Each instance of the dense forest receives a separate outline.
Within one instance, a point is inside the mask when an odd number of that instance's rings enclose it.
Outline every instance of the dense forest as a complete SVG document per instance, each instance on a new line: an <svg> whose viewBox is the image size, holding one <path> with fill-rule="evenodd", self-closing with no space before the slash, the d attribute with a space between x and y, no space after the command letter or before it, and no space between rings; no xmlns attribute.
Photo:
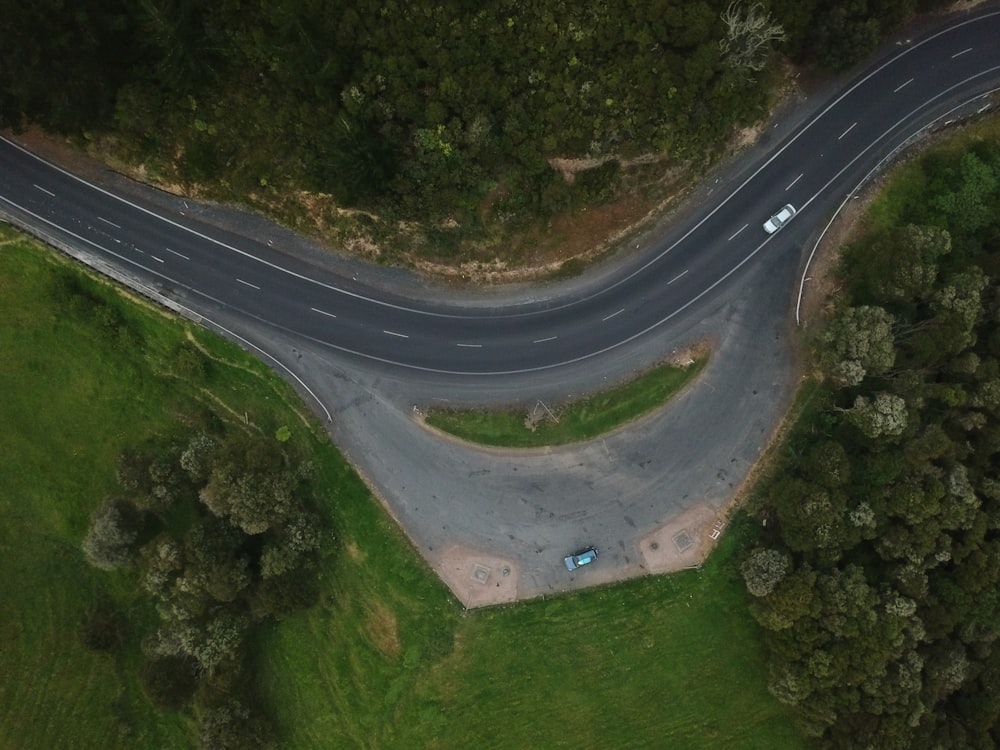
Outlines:
<svg viewBox="0 0 1000 750"><path fill-rule="evenodd" d="M19 2L0 0L5 34L0 50L0 123L10 128L35 123L55 132L84 139L154 178L198 187L207 194L280 211L286 220L311 209L309 224L346 228L383 240L399 234L440 254L457 240L489 244L544 217L608 199L622 191L621 159L648 154L675 163L701 163L718 150L736 124L752 123L765 115L776 56L840 71L870 52L881 37L915 12L943 4L938 0L773 0L769 4L724 0L634 0L587 2L502 0L492 3L343 0L258 3L233 0L205 3L188 0L102 0ZM568 183L547 161L552 157L591 158L594 167ZM648 185L665 171L661 163L644 172Z"/></svg>
<svg viewBox="0 0 1000 750"><path fill-rule="evenodd" d="M973 140L968 148L937 151L910 166L873 209L865 237L844 249L840 274L842 292L815 346L822 380L775 473L756 499L754 512L764 527L761 543L742 564L754 615L765 629L772 693L798 710L802 724L828 747L915 750L935 748L991 749L1000 745L1000 324L1000 140Z"/></svg>

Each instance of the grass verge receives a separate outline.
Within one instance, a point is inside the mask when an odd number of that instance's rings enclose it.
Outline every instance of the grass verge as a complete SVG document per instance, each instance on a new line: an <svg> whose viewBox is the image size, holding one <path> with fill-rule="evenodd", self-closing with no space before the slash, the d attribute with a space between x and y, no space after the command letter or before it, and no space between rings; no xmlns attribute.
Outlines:
<svg viewBox="0 0 1000 750"><path fill-rule="evenodd" d="M668 364L660 365L634 379L604 391L551 408L540 402L533 407L494 409L430 409L424 419L430 426L470 442L493 446L525 448L559 445L588 440L616 429L662 406L678 393L700 373L708 361L707 355L700 355L687 366Z"/></svg>
<svg viewBox="0 0 1000 750"><path fill-rule="evenodd" d="M122 448L180 429L186 415L205 409L236 417L269 434L284 424L311 450L318 469L317 484L337 537L337 550L324 560L322 601L315 609L263 628L258 641L261 686L282 734L281 747L464 748L585 747L804 748L782 708L766 691L755 626L748 615L733 560L745 534L732 532L703 570L487 611L463 612L312 421L284 382L239 349L145 308L124 303L112 291L0 225L0 412L0 599L0 747L186 748L196 746L191 716L155 712L135 680L136 644L113 656L85 649L78 634L81 622L102 597L110 597L126 615L133 640L152 615L133 599L130 575L95 573L85 564L79 546L91 510L115 486L114 463ZM53 278L71 273L88 293L119 311L115 330L53 302ZM205 359L198 365L176 355L193 336Z"/></svg>

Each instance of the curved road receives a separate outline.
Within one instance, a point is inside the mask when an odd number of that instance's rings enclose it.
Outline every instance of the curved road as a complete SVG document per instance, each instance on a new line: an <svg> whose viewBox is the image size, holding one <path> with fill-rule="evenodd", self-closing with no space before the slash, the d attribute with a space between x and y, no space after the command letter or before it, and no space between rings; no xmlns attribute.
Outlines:
<svg viewBox="0 0 1000 750"><path fill-rule="evenodd" d="M773 315L756 314L787 286L800 243L872 168L927 123L999 85L1000 76L1000 11L984 7L917 41L900 45L831 99L697 213L598 281L551 297L507 305L490 303L446 304L391 294L321 270L264 242L247 241L185 215L169 215L143 198L122 199L43 161L9 141L0 139L0 213L62 244L84 251L175 298L196 312L271 330L286 354L303 339L351 364L347 369L306 351L312 370L337 382L318 386L319 399L339 411L332 430L388 504L421 552L442 571L441 545L456 543L482 551L493 571L510 563L519 596L566 588L566 571L559 568L561 556L579 544L598 543L606 569L587 572L589 584L651 569L647 532L706 500L716 509L750 469L791 388L749 365L749 345L723 344L715 360L731 382L707 372L705 380L714 395L680 404L668 420L648 421L623 435L530 459L458 449L423 439L407 418L416 383L458 396L481 385L502 400L535 392L517 390L550 374L564 383L584 372L608 372L609 361L624 369L636 348L662 338L673 323L689 325L697 310L745 285L759 285L758 299L730 318L742 337L762 339L770 357L784 357ZM793 222L773 236L763 232L762 222L785 202L799 208ZM350 375L365 359L378 367L356 369L395 375ZM448 582L464 602L476 602L453 581ZM707 444L723 446L709 457Z"/></svg>
<svg viewBox="0 0 1000 750"><path fill-rule="evenodd" d="M114 197L48 165L5 140L0 146L0 202L25 220L58 231L157 282L223 304L232 311L266 321L332 347L383 362L435 372L469 375L497 375L551 368L602 354L665 323L783 236L767 236L760 225L777 207L790 202L799 209L795 224L817 223L828 198L860 169L868 167L942 107L958 97L986 89L1000 77L1000 13L991 10L906 47L853 84L775 150L766 161L694 223L678 229L609 283L578 296L501 308L462 309L393 297L303 266L265 245L237 247L209 239L211 230L198 228L178 217L166 218Z"/></svg>

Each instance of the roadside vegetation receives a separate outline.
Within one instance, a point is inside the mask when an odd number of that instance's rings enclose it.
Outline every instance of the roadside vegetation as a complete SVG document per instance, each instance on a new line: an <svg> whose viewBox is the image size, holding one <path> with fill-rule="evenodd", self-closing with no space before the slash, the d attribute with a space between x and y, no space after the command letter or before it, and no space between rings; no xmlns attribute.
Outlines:
<svg viewBox="0 0 1000 750"><path fill-rule="evenodd" d="M143 560L107 572L90 567L84 549L96 513L109 497L128 496L118 476L123 452L192 440L190 425L212 413L227 432L253 434L311 462L314 509L328 531L317 569L315 604L310 609L259 620L242 643L253 669L223 679L242 696L255 695L253 721L268 721L274 747L521 747L602 744L618 747L655 747L668 737L689 748L804 748L784 709L766 692L756 624L749 618L735 560L746 533L727 535L720 553L699 571L491 610L464 612L410 547L404 536L306 414L290 389L257 361L211 335L132 303L21 236L0 226L0 390L6 395L0 402L0 550L0 633L0 737L5 747L214 748L204 726L208 705L198 701L221 688L222 671L202 671L193 704L172 709L142 671L152 633L164 626L165 599L153 600L141 585ZM163 522L162 530L178 535L205 517L196 505L182 505ZM74 311L66 310L66 285L90 300ZM217 576L211 590L228 598L235 576Z"/></svg>
<svg viewBox="0 0 1000 750"><path fill-rule="evenodd" d="M735 129L761 121L783 76L779 55L793 64L845 70L912 14L945 5L944 0L834 0L826 3L738 0L637 0L581 4L557 0L529 3L403 3L361 0L327 2L199 3L46 0L30 3L0 0L6 42L0 48L0 123L10 127L32 122L75 139L143 178L264 209L296 228L324 232L330 241L387 261L428 258L447 263L465 260L521 264L552 234L572 234L577 223L608 237L620 222L636 221L673 190L678 171L699 169L723 152ZM608 212L582 210L615 203Z"/></svg>
<svg viewBox="0 0 1000 750"><path fill-rule="evenodd" d="M699 355L686 365L662 364L631 380L606 390L561 404L546 404L540 401L526 408L430 409L424 417L428 425L470 442L495 446L523 448L560 445L588 440L616 429L661 407L682 390L701 372L708 360L707 355Z"/></svg>
<svg viewBox="0 0 1000 750"><path fill-rule="evenodd" d="M750 610L765 630L770 690L796 711L800 725L830 748L878 747L886 750L955 747L986 750L1000 745L1000 465L1000 122L996 118L973 127L906 164L872 205L866 226L843 250L838 275L840 291L824 324L814 335L814 362L819 378L808 407L784 447L772 475L758 487L750 509L764 529L740 568L752 598Z"/></svg>

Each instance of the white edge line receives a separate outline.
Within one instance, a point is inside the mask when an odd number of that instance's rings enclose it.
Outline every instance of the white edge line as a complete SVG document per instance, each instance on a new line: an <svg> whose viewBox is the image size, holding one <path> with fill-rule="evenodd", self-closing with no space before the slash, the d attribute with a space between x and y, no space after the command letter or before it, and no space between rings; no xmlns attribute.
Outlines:
<svg viewBox="0 0 1000 750"><path fill-rule="evenodd" d="M337 318L336 315L314 307L309 308L314 312L333 318Z"/></svg>
<svg viewBox="0 0 1000 750"><path fill-rule="evenodd" d="M290 375L313 399L323 410L327 417L328 422L332 422L332 415L326 406L309 386L284 363L257 345L223 326L210 318L174 300L169 300L169 305L163 304L168 309L175 308L184 312L191 320L206 321L220 331L258 352ZM89 239L73 232L37 214L1 195L1 200L58 231L79 240L83 243L119 258L123 263L141 268L172 284L173 280L124 256L119 255ZM88 264L83 264L100 274L100 269ZM191 291L203 296L207 296L191 287ZM121 281L117 281L124 286L130 286Z"/></svg>
<svg viewBox="0 0 1000 750"><path fill-rule="evenodd" d="M40 191L44 193L45 193L51 197L55 197L54 193L41 186L37 184L33 184L34 187Z"/></svg>
<svg viewBox="0 0 1000 750"><path fill-rule="evenodd" d="M995 16L1000 12L992 11L962 21L939 30L887 59L843 91L803 126L710 212L673 243L641 266L608 288L602 289L603 293L624 283L658 261L700 227L732 199L761 172L780 156L829 112L855 91L884 70L919 48L930 43L936 39L971 24L980 23ZM395 304L372 298L317 280L265 260L158 214L95 185L53 163L48 161L13 141L0 135L2 139L18 150L62 173L74 180L149 215L219 246L254 260L281 272L339 293L389 308L437 317L452 318L463 318L459 315L422 310ZM507 317L516 317L518 312Z"/></svg>
<svg viewBox="0 0 1000 750"><path fill-rule="evenodd" d="M731 241L749 226L748 222L747 224L745 224L738 230L732 235L729 237L727 241Z"/></svg>
<svg viewBox="0 0 1000 750"><path fill-rule="evenodd" d="M911 78L899 86L895 89L894 89L893 93L897 93L907 86L915 80L914 78Z"/></svg>
<svg viewBox="0 0 1000 750"><path fill-rule="evenodd" d="M176 251L169 248L165 248L166 251L171 253L185 260L189 260L191 259L187 256L181 253Z"/></svg>
<svg viewBox="0 0 1000 750"><path fill-rule="evenodd" d="M120 230L123 227L101 216L97 216L97 219L107 224Z"/></svg>
<svg viewBox="0 0 1000 750"><path fill-rule="evenodd" d="M459 343L457 343L456 346L466 348L482 348L482 344Z"/></svg>
<svg viewBox="0 0 1000 750"><path fill-rule="evenodd" d="M242 284L252 288L256 290L260 290L260 287L237 277L236 281Z"/></svg>
<svg viewBox="0 0 1000 750"><path fill-rule="evenodd" d="M857 190L869 180L887 162L895 157L901 148L906 146L907 142L917 134L945 118L978 98L988 96L1000 91L1000 88L995 88L983 94L979 94L963 101L931 122L922 126L912 133L897 147L879 161L850 191L834 213L816 241L807 259L801 276L795 311L796 325L801 325L801 306L804 293L804 286L808 277L809 267L822 241L844 207L854 196Z"/></svg>

